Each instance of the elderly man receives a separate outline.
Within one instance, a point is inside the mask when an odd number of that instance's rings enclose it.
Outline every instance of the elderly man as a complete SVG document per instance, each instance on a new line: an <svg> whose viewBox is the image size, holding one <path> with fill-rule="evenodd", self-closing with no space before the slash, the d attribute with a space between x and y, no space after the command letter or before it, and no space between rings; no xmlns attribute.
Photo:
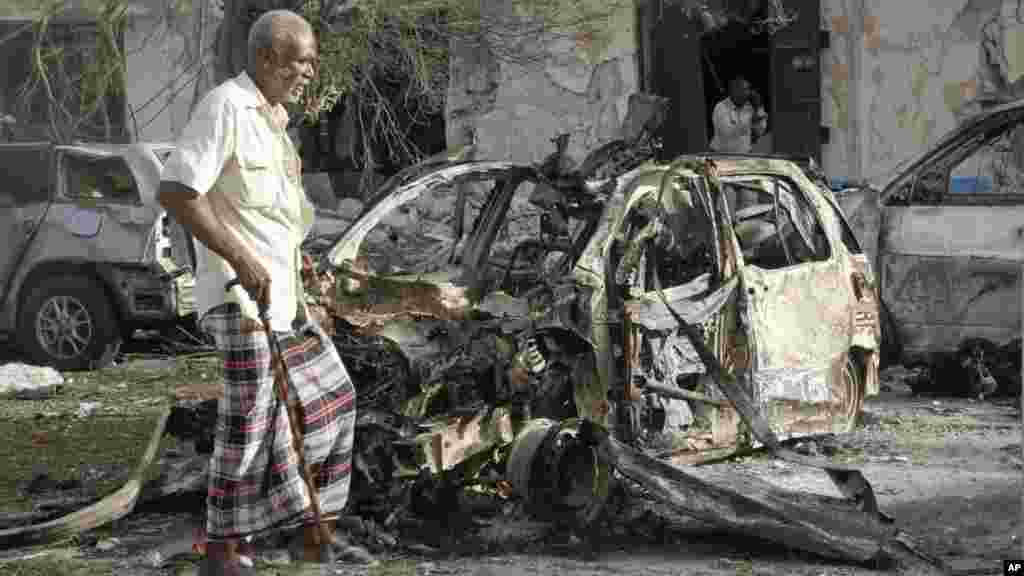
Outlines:
<svg viewBox="0 0 1024 576"><path fill-rule="evenodd" d="M713 139L710 146L713 151L728 153L750 153L752 145L766 132L766 115L758 94L750 90L749 83L743 77L736 76L729 83L729 96L718 103L714 108L712 117L714 132Z"/></svg>
<svg viewBox="0 0 1024 576"><path fill-rule="evenodd" d="M298 402L301 407L305 451L325 518L335 517L347 502L355 415L355 390L331 341L318 325L308 318L302 291L300 243L312 227L315 212L302 189L299 158L286 130L288 115L282 103L297 102L316 71L317 49L312 27L300 16L290 11L270 11L257 20L249 33L247 70L215 88L198 104L163 172L159 198L163 207L198 239L196 295L203 329L212 335L223 358L224 381L208 487L206 528L208 543L201 574L251 574L248 545L239 541L268 529L302 525L290 549L307 560L316 560L314 538L320 529L312 523L311 502L292 451L286 407L275 399L274 378L283 378L273 361L258 315L258 304L268 305L274 337L279 340L295 387L288 390L287 402ZM226 283L237 278L241 284L226 292ZM324 529L335 543L332 525Z"/></svg>

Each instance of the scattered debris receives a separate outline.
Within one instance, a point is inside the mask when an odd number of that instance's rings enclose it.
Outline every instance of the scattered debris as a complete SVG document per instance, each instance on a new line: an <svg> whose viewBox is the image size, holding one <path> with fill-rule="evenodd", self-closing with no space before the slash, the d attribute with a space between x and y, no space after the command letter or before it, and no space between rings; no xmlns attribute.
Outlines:
<svg viewBox="0 0 1024 576"><path fill-rule="evenodd" d="M31 543L50 541L57 538L69 536L100 526L124 516L131 512L141 489L145 472L153 461L164 434L166 423L171 410L168 406L161 414L146 448L129 480L115 493L91 505L59 518L41 523L0 530L0 548Z"/></svg>
<svg viewBox="0 0 1024 576"><path fill-rule="evenodd" d="M76 414L78 418L86 418L93 414L102 404L99 402L81 402L79 406L78 410Z"/></svg>
<svg viewBox="0 0 1024 576"><path fill-rule="evenodd" d="M22 399L40 399L48 397L60 391L65 382L63 376L55 368L18 363L7 363L0 365L0 397L12 397Z"/></svg>
<svg viewBox="0 0 1024 576"><path fill-rule="evenodd" d="M809 551L823 556L879 566L887 566L895 562L924 569L929 573L942 573L942 563L920 552L909 536L880 521L877 516L859 510L848 501L821 496L782 491L752 475L741 475L734 471L725 473L707 468L680 469L632 449L586 423L581 433L597 445L600 456L631 480L635 481L677 512L736 532L776 541L789 547Z"/></svg>

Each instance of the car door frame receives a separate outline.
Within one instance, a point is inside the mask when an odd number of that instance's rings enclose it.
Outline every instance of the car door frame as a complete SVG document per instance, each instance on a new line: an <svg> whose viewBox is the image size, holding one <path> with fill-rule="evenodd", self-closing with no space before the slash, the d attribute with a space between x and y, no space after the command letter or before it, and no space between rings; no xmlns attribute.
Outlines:
<svg viewBox="0 0 1024 576"><path fill-rule="evenodd" d="M955 350L967 338L984 338L1001 345L1019 335L1021 328L1019 292L1021 264L1024 258L1024 195L950 194L951 172L955 167L975 154L988 142L979 135L994 130L1004 133L1014 125L1024 125L1024 107L1016 107L971 121L921 158L885 188L879 197L880 217L877 263L879 291L896 324L905 362L912 364L924 362L931 353ZM940 202L921 202L914 200L914 191L921 176L953 155L960 155L962 159L943 168L943 195ZM979 239L975 225L984 216L983 237ZM963 234L965 227L976 230L974 235ZM1002 308L1009 301L1011 310ZM905 198L899 193L908 189Z"/></svg>
<svg viewBox="0 0 1024 576"><path fill-rule="evenodd" d="M612 261L613 240L609 241L602 259L602 279L605 290L605 314L608 319L618 319L617 337L609 338L622 353L621 361L608 367L610 381L620 383L611 395L626 404L640 400L641 390L633 383L644 339L641 327L663 330L676 326L675 312L686 318L696 315L707 317L706 324L711 329L712 339L704 343L722 360L724 352L733 353L731 338L736 331L729 328L729 320L734 319L736 282L721 280L732 266L730 251L722 245L723 237L722 230L728 225L722 214L724 202L716 202L713 193L700 183L701 177L693 174L688 177L690 190L713 220L710 230L712 236L710 249L714 255L710 276L704 281L701 276L689 282L665 288L640 291L637 295L622 294L614 279L618 262ZM616 238L641 200L651 194L658 194L658 190L640 190L643 178L655 174L661 183L665 169L637 174L628 186L622 207L606 233L609 239ZM725 446L736 440L736 419L732 410L723 407L710 413L713 436L717 445ZM624 440L631 440L631 430L622 430ZM710 394L721 399L716 388ZM675 313L668 311L662 296ZM707 290L694 289L705 283ZM614 362L609 347L609 361ZM710 315L706 314L708 309L716 310ZM733 359L722 361L731 365Z"/></svg>
<svg viewBox="0 0 1024 576"><path fill-rule="evenodd" d="M52 205L57 196L57 161L55 147L48 143L4 143L3 147L36 148L45 150L49 157L47 161L49 167L47 171L46 196L33 203L21 205L15 200L12 209L0 211L10 218L9 227L11 237L17 241L17 247L12 243L8 248L9 260L0 267L0 308L3 312L0 322L0 330L13 328L14 310L11 297L18 288L16 281L26 262L27 256L35 242ZM0 215L0 226L4 216Z"/></svg>
<svg viewBox="0 0 1024 576"><path fill-rule="evenodd" d="M851 346L851 326L854 316L850 267L825 208L828 203L805 176L761 169L757 174L732 173L722 179L762 175L787 181L794 194L799 194L821 228L829 249L828 259L799 263L775 269L765 269L740 259L741 294L745 301L746 325L751 346L751 372L754 397L768 412L771 426L783 436L804 432L831 430L835 426L848 426L836 418L849 398L844 386L844 373ZM820 408L805 416L799 405L815 404Z"/></svg>

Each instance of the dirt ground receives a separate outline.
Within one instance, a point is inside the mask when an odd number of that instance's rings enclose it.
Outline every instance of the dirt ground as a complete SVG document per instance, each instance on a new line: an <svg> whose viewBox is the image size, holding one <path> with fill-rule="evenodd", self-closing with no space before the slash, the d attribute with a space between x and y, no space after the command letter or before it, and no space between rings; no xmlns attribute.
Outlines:
<svg viewBox="0 0 1024 576"><path fill-rule="evenodd" d="M1018 400L973 401L962 399L914 398L895 373L886 378L882 395L866 402L864 426L852 434L838 436L813 449L830 449L836 459L858 465L877 492L881 509L921 543L924 550L947 561L957 574L1002 574L1002 559L1020 557L1022 489L1021 422ZM674 530L659 533L624 525L603 537L598 558L587 558L566 537L529 521L502 518L483 524L471 548L439 549L405 541L378 555L375 565L337 564L324 574L390 576L435 575L509 576L533 574L562 574L580 576L617 573L640 574L849 576L888 573L811 557L770 543L718 533L695 522L674 525ZM68 541L30 548L0 550L0 575L116 574L120 576L195 574L197 555L179 555L158 568L150 565L151 552L174 541L188 542L191 528L200 522L196 494L146 505L123 520ZM759 456L714 466L750 469L785 489L837 495L824 473ZM94 374L88 397L105 402L103 391L109 388L124 396L124 371ZM258 573L264 576L305 573L284 563L282 550L269 550L258 559ZM43 408L29 405L41 401L17 400L20 413L38 415ZM9 470L0 474L1 483L25 482ZM143 369L134 369L130 378L152 383ZM110 418L101 411L91 418Z"/></svg>

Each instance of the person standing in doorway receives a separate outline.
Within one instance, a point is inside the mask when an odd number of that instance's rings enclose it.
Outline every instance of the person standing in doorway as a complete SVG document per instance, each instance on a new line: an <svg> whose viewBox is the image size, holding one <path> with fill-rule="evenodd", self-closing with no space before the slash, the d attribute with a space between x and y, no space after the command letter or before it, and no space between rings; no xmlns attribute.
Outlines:
<svg viewBox="0 0 1024 576"><path fill-rule="evenodd" d="M729 84L729 96L718 103L713 110L713 124L714 134L710 147L712 151L726 153L750 153L753 144L764 135L767 125L767 117L758 93L751 90L748 81L740 75L732 79Z"/></svg>

